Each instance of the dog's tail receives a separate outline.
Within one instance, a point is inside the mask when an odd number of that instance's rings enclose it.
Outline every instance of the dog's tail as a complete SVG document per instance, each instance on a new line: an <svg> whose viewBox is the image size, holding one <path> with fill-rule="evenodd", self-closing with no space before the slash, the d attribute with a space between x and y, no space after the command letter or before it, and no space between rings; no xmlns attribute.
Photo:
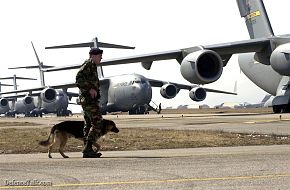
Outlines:
<svg viewBox="0 0 290 190"><path fill-rule="evenodd" d="M50 133L47 140L39 141L39 145L46 146L50 145L50 139L53 139L54 137L54 133L56 129L57 125L54 125L51 129Z"/></svg>

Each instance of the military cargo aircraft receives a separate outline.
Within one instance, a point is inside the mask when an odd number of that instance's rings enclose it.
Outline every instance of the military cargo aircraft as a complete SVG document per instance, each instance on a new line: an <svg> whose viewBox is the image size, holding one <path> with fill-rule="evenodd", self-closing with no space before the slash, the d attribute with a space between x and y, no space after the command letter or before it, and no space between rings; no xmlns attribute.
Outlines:
<svg viewBox="0 0 290 190"><path fill-rule="evenodd" d="M10 97L9 99L5 98L1 98L0 103L0 112L1 114L5 114L7 116L15 116L16 113L30 114L28 113L35 108L34 100L33 97L29 96L18 96L19 97L23 97L22 99L18 100L17 101L17 95L14 96L16 97ZM13 77L1 77L0 80L4 80L11 79L13 80L13 85L5 85L8 86L14 86L14 90L17 90L17 80L21 79L22 80L38 80L34 78L20 77L13 75Z"/></svg>
<svg viewBox="0 0 290 190"><path fill-rule="evenodd" d="M241 17L244 17L251 40L231 42L212 45L204 45L175 50L167 51L114 59L102 61L102 65L109 65L133 63L140 62L145 69L150 69L153 61L173 59L176 59L180 65L180 71L183 77L189 82L197 84L206 84L211 83L219 79L224 68L233 54L239 54L239 65L244 74L254 83L259 87L274 97L271 102L274 113L286 112L290 112L290 94L289 87L290 65L290 35L274 35L264 4L262 0L236 0L240 13ZM45 70L48 71L53 71L79 67L78 65L70 65L72 66L59 67Z"/></svg>
<svg viewBox="0 0 290 190"><path fill-rule="evenodd" d="M161 108L153 108L150 104L152 97L152 87L160 87L160 94L165 98L173 98L176 96L180 89L184 89L189 90L189 95L192 100L197 101L203 101L206 97L206 92L222 93L236 95L236 92L230 92L206 88L201 87L198 85L187 85L152 79L150 79L138 74L128 74L109 77L104 77L103 72L101 67L99 67L98 71L100 79L100 92L101 94L100 105L102 113L105 114L108 112L129 112L129 114L143 114L147 112L149 108L159 112ZM68 104L68 97L77 96L76 94L71 95L67 93L67 89L76 87L75 82L56 85L45 86L42 64L39 59L32 43L32 45L39 64L39 69L42 73L41 75L42 83L41 81L42 86L38 88L26 89L0 93L1 94L6 94L28 92L30 94L34 91L42 91L39 93L34 93L34 95L38 95L41 99L42 103L42 109L46 108L46 111L48 108L55 109L60 107L66 109ZM27 67L15 67L18 68L35 68L35 66L29 66ZM92 42L94 47L99 42ZM64 89L62 90L55 90L57 89Z"/></svg>
<svg viewBox="0 0 290 190"><path fill-rule="evenodd" d="M9 110L10 112L9 99L3 98L2 98L0 95L0 114L6 114ZM5 84L0 82L0 91L0 93L2 89L1 88L3 86L15 86L11 84Z"/></svg>

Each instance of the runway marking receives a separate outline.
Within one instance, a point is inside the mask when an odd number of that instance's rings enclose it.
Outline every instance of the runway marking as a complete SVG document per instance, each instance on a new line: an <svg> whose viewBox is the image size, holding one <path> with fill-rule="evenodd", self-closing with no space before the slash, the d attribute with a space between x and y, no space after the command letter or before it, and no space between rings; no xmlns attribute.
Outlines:
<svg viewBox="0 0 290 190"><path fill-rule="evenodd" d="M283 120L275 119L271 119L267 120L261 120L247 121L242 123L249 124L253 124L257 123L257 124L261 123L265 123L278 122L285 121L289 121L289 119L281 119Z"/></svg>
<svg viewBox="0 0 290 190"><path fill-rule="evenodd" d="M283 173L281 174L269 174L265 175L249 176L236 176L220 177L200 178L191 178L177 179L157 180L148 180L130 181L100 182L85 183L73 184L60 184L48 186L0 186L0 189L5 189L26 188L37 188L42 187L40 188L51 187L75 187L80 186L78 187L85 186L94 186L109 185L113 185L138 184L151 184L156 183L154 184L163 183L175 183L184 182L205 181L213 181L234 180L245 180L250 179L257 180L262 179L277 178L290 177L290 173Z"/></svg>

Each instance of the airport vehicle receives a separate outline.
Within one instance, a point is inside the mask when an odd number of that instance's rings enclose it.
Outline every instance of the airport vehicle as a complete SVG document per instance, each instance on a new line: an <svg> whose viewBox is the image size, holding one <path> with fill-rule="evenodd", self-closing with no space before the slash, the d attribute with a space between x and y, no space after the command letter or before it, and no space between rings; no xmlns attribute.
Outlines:
<svg viewBox="0 0 290 190"><path fill-rule="evenodd" d="M246 40L212 45L198 46L187 48L168 51L107 60L102 61L102 65L109 65L133 63L140 62L144 68L149 70L154 61L172 59L176 59L180 65L180 71L183 77L189 82L197 84L204 84L211 83L219 79L224 68L233 54L239 54L239 65L244 74L259 87L268 93L274 96L271 103L273 108L273 113L290 112L289 78L290 74L290 35L282 35L278 36L274 35L264 4L262 0L237 0L237 4L240 12L241 17L244 17L251 40ZM70 65L72 66L60 67L51 69L47 69L47 71L63 70L69 68L76 68L78 65Z"/></svg>

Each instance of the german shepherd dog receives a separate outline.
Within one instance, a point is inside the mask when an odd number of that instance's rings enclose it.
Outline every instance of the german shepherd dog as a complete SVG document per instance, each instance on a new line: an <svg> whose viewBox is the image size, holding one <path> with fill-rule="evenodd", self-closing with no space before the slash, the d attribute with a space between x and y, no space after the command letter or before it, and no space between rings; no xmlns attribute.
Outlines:
<svg viewBox="0 0 290 190"><path fill-rule="evenodd" d="M52 127L49 135L47 140L41 141L39 143L40 145L45 146L49 146L48 149L48 157L52 159L51 153L52 149L55 144L59 144L59 152L63 157L64 158L69 158L68 156L64 154L63 150L67 142L68 138L73 137L80 140L84 141L83 127L84 129L84 121L64 121L62 122L57 124ZM114 122L110 120L103 119L102 124L101 132L101 136L103 136L109 132L111 132L118 133L119 131ZM97 153L100 149L100 145L96 142L92 143L96 147L96 151ZM50 138L53 138L52 142L50 142Z"/></svg>

